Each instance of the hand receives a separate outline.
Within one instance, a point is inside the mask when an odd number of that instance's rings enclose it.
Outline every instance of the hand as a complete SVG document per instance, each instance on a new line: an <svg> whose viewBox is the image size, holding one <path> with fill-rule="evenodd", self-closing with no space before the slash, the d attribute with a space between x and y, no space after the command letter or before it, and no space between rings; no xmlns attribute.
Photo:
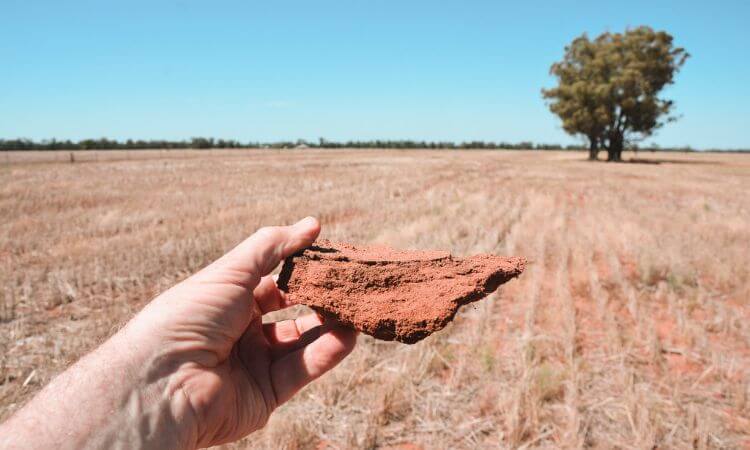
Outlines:
<svg viewBox="0 0 750 450"><path fill-rule="evenodd" d="M316 219L307 218L292 226L263 228L217 261L155 299L132 323L132 329L124 332L152 336L154 348L162 349L157 366L162 370L170 371L170 390L176 395L184 395L194 417L197 445L203 447L237 440L262 427L267 421L271 412L307 384L335 366L352 350L357 338L353 330L324 323L316 313L295 319L262 325L262 315L288 306L284 294L276 286L274 278L268 275L286 257L312 244L321 229Z"/></svg>
<svg viewBox="0 0 750 450"><path fill-rule="evenodd" d="M154 299L117 334L56 378L12 418L0 426L0 448L108 448L113 447L190 448L210 446L237 440L262 427L274 410L307 384L332 368L351 352L356 342L356 334L353 330L325 322L316 314L264 325L261 315L289 306L269 274L283 259L312 244L321 229L316 219L307 218L292 226L263 228L214 263Z"/></svg>

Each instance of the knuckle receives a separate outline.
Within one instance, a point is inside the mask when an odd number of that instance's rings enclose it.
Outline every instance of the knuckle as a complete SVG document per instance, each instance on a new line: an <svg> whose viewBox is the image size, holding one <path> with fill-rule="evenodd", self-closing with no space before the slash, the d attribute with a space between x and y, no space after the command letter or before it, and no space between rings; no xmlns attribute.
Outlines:
<svg viewBox="0 0 750 450"><path fill-rule="evenodd" d="M261 228L256 231L256 236L261 239L266 240L266 239L273 240L279 238L281 233L279 227L267 226Z"/></svg>

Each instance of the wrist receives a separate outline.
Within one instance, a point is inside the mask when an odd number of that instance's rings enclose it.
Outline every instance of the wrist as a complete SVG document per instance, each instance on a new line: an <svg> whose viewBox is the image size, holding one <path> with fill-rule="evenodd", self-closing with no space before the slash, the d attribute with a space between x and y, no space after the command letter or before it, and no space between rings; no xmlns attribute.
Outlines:
<svg viewBox="0 0 750 450"><path fill-rule="evenodd" d="M60 446L61 430L64 430L65 446L71 448L195 448L197 444L197 423L187 398L173 379L167 360L150 351L142 338L122 330L120 332L51 381L41 392L2 426L8 428L0 434L0 447L54 448Z"/></svg>
<svg viewBox="0 0 750 450"><path fill-rule="evenodd" d="M196 448L198 440L198 422L197 417L185 392L179 376L180 362L176 361L158 342L151 342L143 337L152 334L139 332L137 324L130 323L99 350L116 355L124 369L123 374L131 381L122 398L119 409L125 417L114 421L117 425L134 432L143 439L143 448Z"/></svg>

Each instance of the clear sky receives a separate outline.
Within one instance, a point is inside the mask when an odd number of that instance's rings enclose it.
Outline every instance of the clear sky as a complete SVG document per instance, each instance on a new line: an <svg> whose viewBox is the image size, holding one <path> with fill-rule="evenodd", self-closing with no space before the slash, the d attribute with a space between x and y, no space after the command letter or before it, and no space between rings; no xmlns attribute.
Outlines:
<svg viewBox="0 0 750 450"><path fill-rule="evenodd" d="M680 121L665 127L652 141L665 146L750 148L750 1L711 1L544 2L526 1L205 1L182 0L162 1L0 0L0 137L81 139L85 137L182 139L197 136L267 141L296 138L341 140L354 139L487 140L572 143L540 97L540 88L552 85L548 66L562 56L564 45L585 31L591 35L644 24L669 31L692 55L666 95L676 101Z"/></svg>

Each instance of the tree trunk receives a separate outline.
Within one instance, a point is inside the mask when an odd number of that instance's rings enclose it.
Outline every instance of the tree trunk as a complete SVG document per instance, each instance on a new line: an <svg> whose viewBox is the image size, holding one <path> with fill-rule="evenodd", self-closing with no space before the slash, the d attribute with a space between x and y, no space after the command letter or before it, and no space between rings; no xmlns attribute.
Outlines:
<svg viewBox="0 0 750 450"><path fill-rule="evenodd" d="M615 135L610 137L609 142L609 147L607 148L608 154L607 161L612 162L619 162L623 159L621 157L623 149L623 145L624 141L623 136L619 135Z"/></svg>
<svg viewBox="0 0 750 450"><path fill-rule="evenodd" d="M589 138L590 142L589 153L588 159L592 161L594 161L598 159L599 148L598 145L598 139L594 138Z"/></svg>

